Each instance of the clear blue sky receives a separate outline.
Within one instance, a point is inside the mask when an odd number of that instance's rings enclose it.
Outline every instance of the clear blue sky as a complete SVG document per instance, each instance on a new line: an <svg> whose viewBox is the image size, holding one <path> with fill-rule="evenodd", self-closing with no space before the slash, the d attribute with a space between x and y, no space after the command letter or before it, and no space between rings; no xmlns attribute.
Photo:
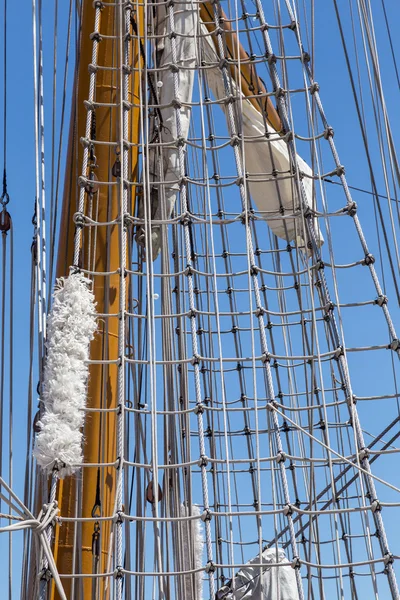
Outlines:
<svg viewBox="0 0 400 600"><path fill-rule="evenodd" d="M8 4L8 105L7 170L10 199L9 210L13 218L15 251L15 282L14 421L14 489L22 498L23 488L26 426L25 419L28 390L29 313L30 291L31 246L33 231L31 222L35 195L35 175L33 125L33 98L31 4L24 0ZM335 128L335 141L350 184L367 189L371 187L341 45L332 0L322 0L315 5L315 27L316 33L315 74L321 88L321 95L329 123ZM378 44L381 50L380 59L388 109L392 124L395 141L399 141L400 111L400 99L385 32L380 0L373 0ZM45 62L44 67L45 87L47 194L50 198L51 164L50 145L51 141L52 55L54 2L46 2L44 9ZM379 343L387 338L381 322L363 321L363 316L345 324L350 345L357 345L360 340L374 339ZM379 372L384 378L389 371L381 371L380 356L375 364L356 363L354 370L359 395L380 389ZM355 193L362 224L373 253L378 254L376 228L372 198L368 195ZM397 27L399 14L398 0L386 0L386 6L394 37L395 52L400 60L400 44ZM344 262L349 253L362 255L354 233L340 244L340 231L336 234L339 262ZM363 408L364 427L369 430L378 432L387 420L386 414L370 414ZM397 459L393 458L380 473L399 486L400 480ZM392 315L400 330L400 313L394 297L390 279L387 279ZM371 153L375 162L379 190L385 194L377 147L373 145ZM6 598L7 561L2 559L0 569L0 596ZM347 2L340 0L339 4L347 15L345 28L354 62ZM67 21L67 2L60 2L59 24ZM15 573L20 559L20 537L15 536ZM8 540L6 535L0 538L0 557L6 557ZM58 73L58 92L61 99L63 62L60 58ZM375 141L371 109L367 102L367 108L371 139ZM59 39L59 55L64 57L65 37ZM335 191L330 190L335 209L341 204ZM18 581L14 581L13 599L19 597ZM2 460L6 469L8 464L8 455ZM268 13L268 0L263 1ZM349 278L348 285L355 285Z"/></svg>

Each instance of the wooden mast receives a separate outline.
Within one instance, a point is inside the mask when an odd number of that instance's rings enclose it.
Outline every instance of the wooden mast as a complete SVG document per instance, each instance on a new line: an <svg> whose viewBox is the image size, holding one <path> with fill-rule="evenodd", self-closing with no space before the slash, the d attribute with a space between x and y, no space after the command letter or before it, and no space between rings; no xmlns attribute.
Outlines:
<svg viewBox="0 0 400 600"><path fill-rule="evenodd" d="M89 82L88 67L92 60L93 42L90 37L94 27L95 11L92 0L83 0L80 54L72 112L57 266L57 276L66 276L73 261L74 231L73 216L77 209L78 190L77 181L81 174L83 149L79 139L84 134L87 114L84 102L88 97ZM74 573L73 547L77 544L81 545L75 560L80 562L82 573L92 573L95 567L98 573L108 572L113 545L110 521L99 522L97 539L93 521L77 525L70 521L56 527L54 553L58 571L62 574ZM82 517L100 516L107 517L113 514L116 488L116 466L100 468L84 467L78 477L68 477L59 483L58 498L61 516L72 518L80 512ZM114 463L117 458L117 423L116 412L88 412L85 419L84 442L84 463ZM99 226L89 240L87 227L82 231L81 265L87 268L89 247L95 272L113 272L119 268L120 257L118 225L111 227ZM113 409L117 407L117 364L101 365L91 365L87 404L89 408ZM105 4L101 14L101 39L98 52L98 66L116 67L118 40L112 39L117 30L116 13L119 7ZM100 320L99 330L91 347L91 359L116 359L118 355L118 317ZM98 313L119 313L119 274L94 277L94 290ZM100 186L98 193L93 195L93 214L98 222L111 221L119 216L119 186ZM95 111L95 136L97 141L118 141L118 107L97 107ZM117 89L118 71L99 69L96 78L95 103L118 103L121 95ZM118 155L108 145L94 145L97 163L95 174L99 181L115 181L111 171ZM130 91L131 101L136 105L130 112L130 141L139 143L139 74L132 70ZM83 578L75 582L74 598L91 598L96 589L95 597L103 597L106 580ZM133 39L131 49L131 64L137 70L140 57L137 40ZM138 144L130 149L130 170L137 174ZM140 36L143 30L143 10L141 6L136 16ZM62 579L67 596L71 598L71 579ZM131 189L129 212L134 213L135 188ZM98 559L93 551L93 543L98 539ZM51 598L59 598L53 586ZM86 204L90 199L86 193ZM109 579L108 588L113 585Z"/></svg>
<svg viewBox="0 0 400 600"><path fill-rule="evenodd" d="M270 96L265 96L267 91L263 82L257 75L254 65L251 62L248 54L238 40L238 36L236 32L232 27L230 21L223 10L219 5L218 9L219 15L219 23L224 32L225 51L229 61L229 68L233 79L237 82L240 77L242 92L259 112L264 113L269 124L278 132L282 132L282 123L277 111L273 105ZM209 33L215 32L214 8L211 2L206 1L200 4L200 16ZM217 54L219 54L219 50L217 40L214 34L212 38ZM240 64L240 69L238 66L238 61Z"/></svg>

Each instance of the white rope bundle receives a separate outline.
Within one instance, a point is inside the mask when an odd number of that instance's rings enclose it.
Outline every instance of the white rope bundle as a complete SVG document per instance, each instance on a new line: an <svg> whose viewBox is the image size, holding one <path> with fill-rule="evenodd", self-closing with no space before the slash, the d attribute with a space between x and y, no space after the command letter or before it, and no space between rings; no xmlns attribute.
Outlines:
<svg viewBox="0 0 400 600"><path fill-rule="evenodd" d="M74 274L68 277L57 280L52 308L48 319L47 355L43 374L42 399L44 406L44 413L38 424L40 430L37 435L34 453L38 463L45 471L50 472L57 465L59 469L59 478L71 474L78 469L78 465L82 462L82 448L84 416L84 409L86 405L89 347L97 327L94 296L88 285L89 281L80 274Z"/></svg>

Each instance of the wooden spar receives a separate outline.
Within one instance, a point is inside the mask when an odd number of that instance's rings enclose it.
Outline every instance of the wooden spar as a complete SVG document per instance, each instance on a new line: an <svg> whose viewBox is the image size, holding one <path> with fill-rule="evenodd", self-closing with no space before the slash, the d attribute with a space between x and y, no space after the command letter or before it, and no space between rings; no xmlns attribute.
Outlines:
<svg viewBox="0 0 400 600"><path fill-rule="evenodd" d="M236 62L240 59L240 72L237 64L229 63L230 72L235 81L241 80L241 88L243 93L250 101L260 113L265 113L268 123L278 132L282 131L282 124L277 111L273 105L270 97L262 96L258 99L256 96L268 93L262 80L257 76L255 68L249 61L249 56L241 44L238 40L237 33L233 30L227 17L221 7L219 7L219 21L224 32L225 51L228 59L232 59ZM212 2L205 2L200 4L200 16L209 33L215 32L214 10ZM218 54L219 52L216 35L212 35L212 39Z"/></svg>
<svg viewBox="0 0 400 600"><path fill-rule="evenodd" d="M77 181L81 174L83 149L79 139L84 134L87 114L83 103L88 97L88 66L92 61L92 41L89 36L93 32L95 11L91 0L84 0L83 4L80 55L72 112L60 233L57 269L57 276L66 276L73 261L74 230L73 215L77 209L78 190ZM96 516L108 517L114 514L117 470L115 466L100 468L87 466L75 477L68 477L59 483L58 498L61 516L70 518L77 516L87 517ZM59 574L70 574L75 571L79 560L82 573L107 572L110 568L113 546L110 520L99 523L99 556L97 560L92 550L94 525L93 521L77 525L69 521L55 528L54 554ZM117 463L117 412L89 412L86 416L84 435L84 463ZM91 256L91 268L97 272L116 271L120 266L119 229L116 225L112 227L100 227L89 237L88 228L83 229L81 252L81 264L87 268L89 252ZM88 389L88 407L113 409L118 407L117 382L118 365L91 365ZM114 39L116 28L115 14L119 7L105 4L101 16L100 33L104 36L99 44L98 65L110 67L115 66L119 42ZM100 320L99 330L91 347L91 359L118 359L118 317ZM94 290L98 313L119 313L119 274L104 276L95 276ZM119 186L100 186L98 193L93 195L93 214L96 220L102 222L111 221L119 216ZM135 142L130 151L130 171L137 174L139 130L139 74L133 70L131 76L130 99L136 106L129 111L130 141ZM120 97L117 89L118 71L100 69L96 74L95 102L103 103L119 103ZM118 108L98 107L96 111L96 141L118 141ZM75 581L74 598L108 598L113 579L84 578ZM111 173L116 157L114 149L104 145L95 145L97 166L95 173L99 181L115 180ZM137 69L140 56L137 40L133 39L131 49L131 62ZM143 33L143 9L140 5L136 14L139 36ZM63 578L66 595L71 598L71 579ZM129 211L133 215L136 189L132 188ZM59 597L53 585L51 595L52 600ZM73 547L79 544L74 560ZM89 210L87 193L85 213ZM99 499L102 506L96 506Z"/></svg>

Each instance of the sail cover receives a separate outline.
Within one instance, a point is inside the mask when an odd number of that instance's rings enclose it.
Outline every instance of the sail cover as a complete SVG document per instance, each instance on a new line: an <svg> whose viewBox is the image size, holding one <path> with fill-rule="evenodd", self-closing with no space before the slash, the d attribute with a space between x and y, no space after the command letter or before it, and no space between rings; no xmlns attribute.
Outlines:
<svg viewBox="0 0 400 600"><path fill-rule="evenodd" d="M306 245L307 238L305 234L299 190L292 172L292 167L286 142L279 135L266 121L263 116L241 92L231 76L225 82L223 72L220 66L221 62L209 33L198 14L188 2L175 8L173 30L176 35L173 43L171 34L172 28L165 2L158 4L156 11L156 34L155 49L159 71L155 85L158 98L158 127L161 145L153 144L150 149L148 165L151 190L151 220L164 220L170 217L179 192L179 181L182 177L177 139L187 140L189 129L195 67L200 61L206 67L203 71L207 84L224 112L229 128L228 105L223 100L229 95L237 98L236 118L240 115L237 126L244 140L242 148L243 154L244 170L247 174L248 188L258 211L268 224L274 234L288 242L295 240L299 245ZM312 179L312 170L302 158L297 155L298 170L304 175L303 182L305 195L303 199L309 207L313 208ZM154 225L151 232L153 261L157 256L161 246L160 226ZM318 246L324 243L317 219L313 221ZM178 85L175 90L171 66L177 65ZM176 100L180 103L179 112L180 128L178 132L176 114ZM144 244L144 228L136 238ZM152 140L158 139L153 127ZM142 205L139 216L144 217ZM176 53L172 52L175 43Z"/></svg>
<svg viewBox="0 0 400 600"><path fill-rule="evenodd" d="M234 582L231 581L217 592L216 600L247 600L251 598L253 600L298 600L299 598L295 572L286 557L283 549L270 548L263 551L262 556L258 555L246 564L248 565L241 569L234 578ZM280 563L283 567L275 567L267 566L272 563ZM259 566L254 565L266 564L261 570Z"/></svg>
<svg viewBox="0 0 400 600"><path fill-rule="evenodd" d="M194 77L196 62L196 49L195 36L198 24L197 12L188 4L182 4L174 9L174 24L176 56L173 52L173 42L170 36L171 26L166 3L161 1L157 7L155 16L156 22L156 40L154 44L158 71L154 83L159 107L156 113L150 133L152 145L149 152L148 164L151 194L151 220L161 220L170 218L179 190L180 171L179 150L177 143L178 137L187 140L190 123L190 104L192 100ZM161 236L160 227L156 225L152 227L152 258L155 259L159 253L161 245ZM178 86L176 91L171 65L177 65ZM178 131L176 115L175 100L179 100L180 130ZM139 216L143 218L144 212L142 205ZM137 238L141 236L144 241L144 231L142 230ZM161 142L158 147L157 140Z"/></svg>

